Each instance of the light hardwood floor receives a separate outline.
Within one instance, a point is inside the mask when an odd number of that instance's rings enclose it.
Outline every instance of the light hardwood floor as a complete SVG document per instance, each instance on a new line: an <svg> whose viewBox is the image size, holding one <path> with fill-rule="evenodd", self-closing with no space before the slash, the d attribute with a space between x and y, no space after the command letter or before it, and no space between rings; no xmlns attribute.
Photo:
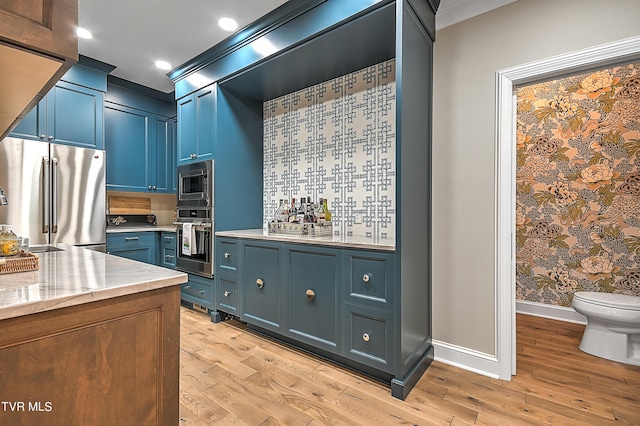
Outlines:
<svg viewBox="0 0 640 426"><path fill-rule="evenodd" d="M391 397L388 386L245 330L241 323L232 320L213 325L206 315L181 307L181 360L180 407L181 425L276 425L318 425L325 424L348 425L544 425L640 425L640 368L598 358L581 352L577 348L584 326L523 315L517 315L517 375L509 382L485 377L434 361L404 402Z"/></svg>

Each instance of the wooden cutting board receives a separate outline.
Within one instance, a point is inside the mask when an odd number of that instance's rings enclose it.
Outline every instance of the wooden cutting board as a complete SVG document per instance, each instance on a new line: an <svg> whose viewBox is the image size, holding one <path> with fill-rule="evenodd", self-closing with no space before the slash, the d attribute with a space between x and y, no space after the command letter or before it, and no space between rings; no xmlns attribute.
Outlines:
<svg viewBox="0 0 640 426"><path fill-rule="evenodd" d="M109 214L151 214L151 202L149 198L120 197L109 197Z"/></svg>

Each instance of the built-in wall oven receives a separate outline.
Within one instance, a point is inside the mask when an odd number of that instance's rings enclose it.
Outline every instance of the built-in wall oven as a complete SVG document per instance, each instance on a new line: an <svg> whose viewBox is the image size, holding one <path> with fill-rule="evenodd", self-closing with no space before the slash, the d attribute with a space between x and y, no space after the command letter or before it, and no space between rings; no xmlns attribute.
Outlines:
<svg viewBox="0 0 640 426"><path fill-rule="evenodd" d="M213 161L209 160L178 166L178 181L176 231L177 235L176 260L176 269L185 272L195 274L209 278L213 277L214 247L214 236L215 222L214 218Z"/></svg>

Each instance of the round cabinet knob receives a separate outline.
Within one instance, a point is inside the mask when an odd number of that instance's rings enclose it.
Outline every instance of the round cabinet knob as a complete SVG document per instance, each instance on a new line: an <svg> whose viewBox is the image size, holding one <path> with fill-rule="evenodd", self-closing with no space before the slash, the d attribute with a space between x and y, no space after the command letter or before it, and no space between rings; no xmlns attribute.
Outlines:
<svg viewBox="0 0 640 426"><path fill-rule="evenodd" d="M157 190L157 186L155 185L153 185L153 190Z"/></svg>
<svg viewBox="0 0 640 426"><path fill-rule="evenodd" d="M263 288L265 283L264 284L264 280L262 278L258 278L256 281L256 284L258 288Z"/></svg>
<svg viewBox="0 0 640 426"><path fill-rule="evenodd" d="M48 138L49 141L52 141L54 138L54 136L50 135Z"/></svg>
<svg viewBox="0 0 640 426"><path fill-rule="evenodd" d="M41 134L40 137L41 140L45 140L46 136L47 135Z"/></svg>
<svg viewBox="0 0 640 426"><path fill-rule="evenodd" d="M232 294L228 291L226 291L223 293L225 297L231 296L229 295Z"/></svg>
<svg viewBox="0 0 640 426"><path fill-rule="evenodd" d="M224 258L227 259L231 257L231 254L227 252L224 253Z"/></svg>
<svg viewBox="0 0 640 426"><path fill-rule="evenodd" d="M313 301L315 298L315 292L313 290L309 289L307 290L306 291L306 297L309 301Z"/></svg>
<svg viewBox="0 0 640 426"><path fill-rule="evenodd" d="M364 333L362 337L363 341L368 342L370 341L370 334L368 333Z"/></svg>
<svg viewBox="0 0 640 426"><path fill-rule="evenodd" d="M367 283L370 282L371 276L370 274L364 274L362 278L363 282Z"/></svg>

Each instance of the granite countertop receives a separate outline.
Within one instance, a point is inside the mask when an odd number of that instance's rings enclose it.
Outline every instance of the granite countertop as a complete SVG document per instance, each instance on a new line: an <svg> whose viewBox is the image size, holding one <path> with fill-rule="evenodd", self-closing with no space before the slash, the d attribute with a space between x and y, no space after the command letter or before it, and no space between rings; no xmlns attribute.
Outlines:
<svg viewBox="0 0 640 426"><path fill-rule="evenodd" d="M177 285L187 281L187 274L160 267L74 246L58 244L64 251L37 253L39 257L39 270L19 273L0 274L0 320L126 295Z"/></svg>
<svg viewBox="0 0 640 426"><path fill-rule="evenodd" d="M215 232L215 236L276 241L280 241L294 243L311 244L331 246L388 251L395 251L394 239L381 239L367 238L363 236L309 236L281 234L271 234L265 229L246 229L244 230L221 231Z"/></svg>
<svg viewBox="0 0 640 426"><path fill-rule="evenodd" d="M107 226L106 233L112 233L135 232L175 232L176 230L175 225L158 225L154 226Z"/></svg>

